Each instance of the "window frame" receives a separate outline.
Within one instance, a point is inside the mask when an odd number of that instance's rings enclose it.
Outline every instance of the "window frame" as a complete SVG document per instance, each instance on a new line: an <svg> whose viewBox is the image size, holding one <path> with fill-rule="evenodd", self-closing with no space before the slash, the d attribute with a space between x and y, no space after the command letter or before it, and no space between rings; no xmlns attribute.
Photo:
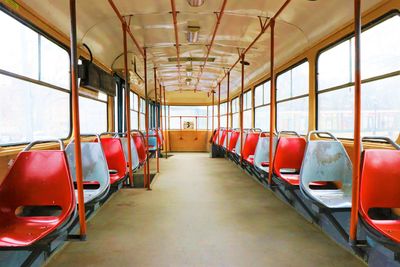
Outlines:
<svg viewBox="0 0 400 267"><path fill-rule="evenodd" d="M271 96L269 99L269 103L265 104L264 101L264 85L269 82L270 84L271 82L271 78L268 78L255 85L253 91L253 113L254 123L254 127L256 127L256 109L259 108L271 106ZM262 100L263 104L259 105L256 106L255 100L256 88L260 86L263 86L262 94L263 92ZM277 113L276 111L276 115L277 117ZM270 88L267 89L270 90ZM277 121L276 119L275 122Z"/></svg>
<svg viewBox="0 0 400 267"><path fill-rule="evenodd" d="M311 97L310 90L310 78L308 78L308 93L306 94L301 95L277 101L277 91L278 77L282 74L301 65L302 64L308 62L309 66L309 71L310 71L310 67L311 65L309 60L308 57L304 57L304 58L291 65L283 70L279 72L275 75L275 105L275 128L277 132L278 130L278 104L307 97L308 97L308 102L310 105L310 95ZM310 119L310 114L309 110L310 106L309 104L308 111L308 120L307 131L305 135L307 135L309 131ZM304 134L300 133L299 134L304 136ZM317 74L314 76L317 77ZM310 72L309 73L310 76Z"/></svg>
<svg viewBox="0 0 400 267"><path fill-rule="evenodd" d="M46 82L30 78L25 76L0 69L0 74L13 78L36 84L42 86L50 88L48 89L57 90L69 94L69 131L66 137L57 138L63 141L69 140L72 136L73 130L72 113L72 92L71 73L69 76L69 90ZM67 53L69 58L69 66L71 63L71 56L70 52L69 47L45 31L40 28L35 24L9 9L5 5L0 5L0 11L14 19L26 27L37 33L38 35L48 39L51 42L59 47ZM0 144L0 147L6 148L9 147L21 146L26 145L35 140L33 140L30 142L20 142L14 143ZM107 128L108 126L108 119L107 121ZM40 74L40 68L39 71ZM108 107L107 110L108 113Z"/></svg>
<svg viewBox="0 0 400 267"><path fill-rule="evenodd" d="M325 52L349 40L355 36L355 32L351 30L351 32L336 40L331 42L327 45L317 51L314 64L315 72L314 78L315 84L315 89L314 94L315 104L314 106L315 110L315 114L314 119L315 129L318 130L318 119L319 103L318 98L319 94L327 93L355 86L355 82L350 82L321 90L319 92L319 86L318 79L319 71L318 64L320 56ZM393 9L367 23L361 27L361 34L365 31L372 28L389 19L395 16L400 16L400 10L396 9ZM396 71L394 72L388 73L381 75L376 76L361 80L361 85L364 84L380 80L387 78L398 76L399 75L395 75ZM353 141L355 138L341 137L338 136L337 139L342 140ZM383 143L385 142L373 140L369 140L368 142L373 143Z"/></svg>

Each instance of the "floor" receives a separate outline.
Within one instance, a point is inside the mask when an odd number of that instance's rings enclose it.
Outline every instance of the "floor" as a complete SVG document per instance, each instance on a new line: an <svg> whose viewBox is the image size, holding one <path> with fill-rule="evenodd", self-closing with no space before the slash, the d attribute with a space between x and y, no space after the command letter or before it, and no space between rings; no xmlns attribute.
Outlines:
<svg viewBox="0 0 400 267"><path fill-rule="evenodd" d="M88 242L71 242L61 251L54 256L47 266L228 266L365 266L364 263L337 245L315 227L306 221L291 208L278 199L232 163L224 159L210 159L206 153L181 153L161 162L161 172L154 182L152 191L124 189L113 196L88 224Z"/></svg>

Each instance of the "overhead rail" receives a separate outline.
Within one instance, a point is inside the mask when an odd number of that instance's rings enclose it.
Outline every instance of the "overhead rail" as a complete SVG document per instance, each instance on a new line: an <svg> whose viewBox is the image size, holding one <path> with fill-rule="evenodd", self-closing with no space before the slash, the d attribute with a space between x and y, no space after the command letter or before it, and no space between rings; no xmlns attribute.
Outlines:
<svg viewBox="0 0 400 267"><path fill-rule="evenodd" d="M218 29L222 18L224 14L224 12L227 2L227 0L224 0L222 4L221 10L217 13L215 13L217 17L216 25L215 25L211 40L209 44L207 46L207 53L205 58L204 63L200 68L200 73L198 77L198 82L197 80L196 88L197 88L199 83L205 67L207 63L212 47L213 46L216 35Z"/></svg>
<svg viewBox="0 0 400 267"><path fill-rule="evenodd" d="M180 48L178 32L177 19L177 14L175 0L171 0L171 9L172 9L171 13L173 18L174 29L175 37L176 48L177 58L178 76L179 81L178 82L179 86L180 88L181 87L181 83L180 64Z"/></svg>

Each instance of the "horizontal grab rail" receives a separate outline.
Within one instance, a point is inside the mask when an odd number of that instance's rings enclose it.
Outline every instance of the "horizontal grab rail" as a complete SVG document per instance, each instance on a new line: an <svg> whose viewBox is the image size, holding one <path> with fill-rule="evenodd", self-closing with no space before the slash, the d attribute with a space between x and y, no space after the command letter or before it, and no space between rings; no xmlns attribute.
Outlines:
<svg viewBox="0 0 400 267"><path fill-rule="evenodd" d="M65 149L63 141L60 139L52 139L50 140L40 140L34 141L28 144L22 151L24 152L28 151L34 146L39 144L50 143L54 143L52 142L59 143L60 149L60 150L64 151Z"/></svg>
<svg viewBox="0 0 400 267"><path fill-rule="evenodd" d="M295 131L279 131L278 134L278 136L281 136L282 134L289 135L294 135L298 137L300 137L302 136Z"/></svg>
<svg viewBox="0 0 400 267"><path fill-rule="evenodd" d="M339 142L339 141L332 133L325 131L320 131L314 130L316 131L310 131L307 136L307 141L308 143L311 139L311 136L314 135L318 135L323 134L321 135L326 135L336 141Z"/></svg>
<svg viewBox="0 0 400 267"><path fill-rule="evenodd" d="M400 146L391 139L387 137L381 136L366 136L362 138L362 142L369 141L383 141L388 144L392 145L396 150L400 150Z"/></svg>

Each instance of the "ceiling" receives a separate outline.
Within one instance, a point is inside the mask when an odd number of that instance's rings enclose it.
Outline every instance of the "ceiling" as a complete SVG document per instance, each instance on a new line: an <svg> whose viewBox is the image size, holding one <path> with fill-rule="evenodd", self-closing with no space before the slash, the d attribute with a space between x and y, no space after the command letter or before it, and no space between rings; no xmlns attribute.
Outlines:
<svg viewBox="0 0 400 267"><path fill-rule="evenodd" d="M261 31L260 20L264 21L274 16L277 11L284 4L285 0L227 0L214 41L209 52L209 57L213 62L204 62L217 20L216 13L221 11L224 0L208 0L200 7L191 7L186 0L113 0L114 4L129 23L132 33L142 48L146 46L149 91L154 90L153 71L155 67L158 81L166 87L168 102L179 102L181 94L186 104L204 103L211 100L207 93L214 89L225 73L238 59L238 52L247 47ZM292 0L276 20L275 34L276 38L275 59L277 67L311 47L323 37L327 36L352 20L353 14L353 1L347 0ZM123 67L123 47L121 23L107 0L77 0L78 40L81 47L84 43L89 46L95 58L118 73ZM25 0L24 2L52 25L69 36L69 0ZM269 28L246 54L246 60L251 64L245 67L245 84L256 80L269 72ZM133 62L136 61L138 75L143 78L143 58L130 38L128 44L130 67L133 71ZM241 82L241 65L237 64L231 71L231 93L239 89ZM180 65L172 60L177 58L176 42L172 11L172 2L175 2L177 14L177 28L178 32ZM188 24L200 26L198 42L192 44L187 40ZM367 10L383 0L363 0L362 5L363 11ZM221 84L221 95L226 96L226 78ZM190 66L193 70L190 78L186 71ZM143 90L143 83L140 83L137 90ZM188 85L186 78L192 79ZM201 58L194 61L190 58ZM202 73L200 67L204 66Z"/></svg>

